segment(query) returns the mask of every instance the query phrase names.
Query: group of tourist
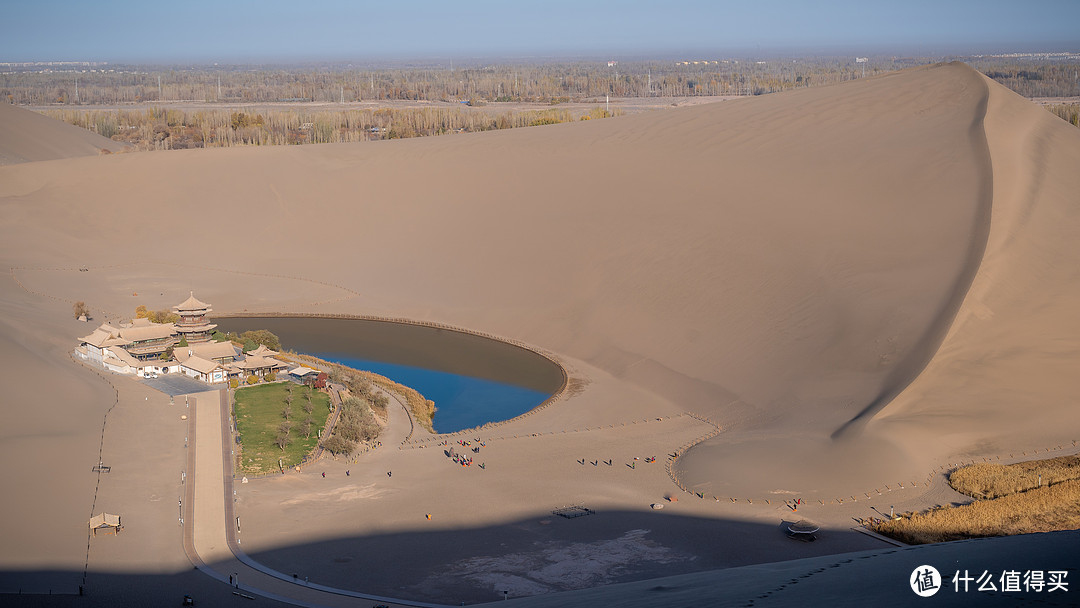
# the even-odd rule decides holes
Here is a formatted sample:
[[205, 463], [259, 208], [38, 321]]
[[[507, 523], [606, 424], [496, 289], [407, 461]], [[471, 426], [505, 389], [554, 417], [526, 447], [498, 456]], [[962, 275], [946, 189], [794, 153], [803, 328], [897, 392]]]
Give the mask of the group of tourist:
[[[473, 457], [458, 452], [453, 446], [443, 452], [443, 453], [455, 463], [463, 467], [470, 467], [473, 463]], [[473, 441], [467, 440], [457, 440], [456, 442], [459, 446], [469, 449], [475, 454], [479, 454], [482, 447], [486, 447], [486, 443], [477, 438]], [[477, 466], [482, 469], [486, 468], [485, 463], [481, 463]], [[448, 441], [444, 441], [441, 445], [448, 445]]]

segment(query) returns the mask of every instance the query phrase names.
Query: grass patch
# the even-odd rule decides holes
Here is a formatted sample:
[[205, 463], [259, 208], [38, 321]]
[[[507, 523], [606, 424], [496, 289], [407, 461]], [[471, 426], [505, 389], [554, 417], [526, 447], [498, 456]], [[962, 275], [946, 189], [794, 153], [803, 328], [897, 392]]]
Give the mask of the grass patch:
[[909, 544], [924, 544], [971, 538], [1000, 536], [1074, 529], [1080, 528], [1080, 477], [1080, 456], [1066, 456], [1051, 459], [1023, 462], [1009, 465], [975, 464], [954, 471], [948, 478], [953, 489], [978, 499], [971, 504], [955, 507], [939, 507], [922, 513], [906, 514], [899, 519], [882, 521], [871, 526], [873, 530]]
[[[330, 400], [328, 395], [305, 386], [299, 386], [288, 383], [275, 383], [243, 388], [235, 390], [234, 405], [237, 433], [240, 443], [240, 470], [245, 473], [256, 474], [277, 471], [280, 458], [286, 467], [299, 464], [305, 456], [312, 452], [318, 443], [318, 433], [325, 426], [329, 413]], [[290, 386], [292, 391], [289, 439], [282, 448], [279, 441], [282, 424], [287, 422], [283, 415]], [[311, 427], [309, 436], [305, 438], [304, 427], [309, 414], [305, 410], [309, 394], [311, 398]]]

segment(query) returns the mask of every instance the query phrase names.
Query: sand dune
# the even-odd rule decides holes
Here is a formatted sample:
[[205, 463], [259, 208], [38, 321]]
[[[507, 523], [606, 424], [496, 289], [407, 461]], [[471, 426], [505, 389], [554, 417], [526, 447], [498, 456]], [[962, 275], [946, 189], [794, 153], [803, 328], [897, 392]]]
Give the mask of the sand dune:
[[1080, 295], [1080, 246], [1075, 237], [1080, 224], [1076, 211], [1076, 192], [1080, 190], [1080, 175], [1074, 169], [1080, 161], [1080, 134], [1006, 89], [987, 82], [991, 92], [985, 129], [993, 168], [993, 220], [982, 263], [943, 344], [920, 376], [868, 425], [873, 434], [894, 437], [910, 452], [942, 454], [948, 450], [974, 457], [1077, 440], [1077, 411], [1074, 404], [1079, 382], [1074, 372], [1080, 352], [1080, 324], [1074, 311]]
[[[1080, 435], [1080, 412], [1070, 404], [1079, 387], [1080, 327], [1073, 312], [1080, 300], [1075, 198], [1080, 132], [959, 63], [910, 70], [835, 86], [577, 124], [373, 144], [176, 151], [0, 166], [0, 262], [15, 269], [0, 291], [0, 337], [12, 381], [26, 374], [53, 375], [65, 387], [81, 376], [61, 355], [85, 326], [61, 320], [78, 298], [100, 314], [129, 314], [138, 303], [164, 308], [192, 288], [218, 311], [272, 310], [277, 302], [300, 311], [384, 315], [438, 321], [529, 342], [561, 358], [587, 389], [521, 424], [523, 431], [615, 422], [626, 414], [662, 415], [691, 411], [722, 422], [726, 432], [691, 449], [675, 467], [689, 487], [718, 494], [854, 492], [880, 482], [922, 475], [941, 462], [1066, 443]], [[35, 391], [13, 381], [15, 400], [32, 400]], [[161, 263], [178, 263], [207, 272], [170, 273]], [[309, 300], [297, 297], [307, 283], [319, 287]], [[98, 282], [75, 281], [80, 266]]]
[[0, 165], [98, 155], [101, 151], [116, 152], [125, 149], [125, 145], [81, 128], [63, 123], [6, 103], [0, 103]]

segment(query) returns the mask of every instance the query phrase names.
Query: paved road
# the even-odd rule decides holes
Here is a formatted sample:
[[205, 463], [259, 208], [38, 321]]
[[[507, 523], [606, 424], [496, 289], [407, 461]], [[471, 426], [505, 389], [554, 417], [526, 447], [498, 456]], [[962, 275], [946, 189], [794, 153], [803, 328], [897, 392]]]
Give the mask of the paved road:
[[170, 374], [161, 374], [156, 378], [141, 378], [142, 383], [154, 389], [173, 397], [178, 395], [193, 394], [217, 390], [203, 382], [179, 373], [172, 373]]
[[[237, 535], [236, 519], [233, 509], [232, 447], [228, 423], [228, 391], [220, 390], [217, 394], [205, 393], [192, 398], [196, 401], [188, 424], [195, 439], [189, 446], [188, 462], [189, 478], [185, 492], [185, 515], [184, 548], [193, 565], [202, 572], [226, 584], [233, 583], [239, 591], [301, 606], [320, 607], [369, 607], [373, 602], [395, 606], [443, 607], [439, 605], [399, 600], [314, 584], [307, 584], [255, 562], [242, 551]], [[397, 426], [407, 426], [407, 422], [399, 421]]]

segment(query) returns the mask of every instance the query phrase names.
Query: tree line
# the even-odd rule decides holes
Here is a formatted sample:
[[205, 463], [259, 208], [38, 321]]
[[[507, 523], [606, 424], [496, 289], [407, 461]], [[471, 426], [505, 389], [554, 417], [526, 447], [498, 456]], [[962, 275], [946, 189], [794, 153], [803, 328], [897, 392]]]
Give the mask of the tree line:
[[284, 101], [349, 102], [377, 100], [523, 102], [555, 103], [610, 96], [624, 97], [720, 95], [755, 95], [799, 87], [834, 83], [906, 67], [913, 60], [889, 58], [875, 59], [873, 63], [855, 65], [851, 57], [743, 59], [697, 57], [682, 61], [582, 62], [524, 63], [457, 67], [440, 66], [364, 69], [342, 66], [272, 67], [268, 66], [190, 67], [134, 66], [107, 70], [57, 71], [8, 70], [0, 74], [0, 96], [18, 105], [97, 105], [173, 101], [195, 101], [213, 103], [259, 103]]
[[[928, 58], [871, 58], [859, 64], [850, 57], [821, 57], [817, 58], [717, 59], [621, 62], [610, 65], [601, 62], [407, 67], [364, 69], [349, 66], [247, 67], [138, 67], [80, 72], [9, 70], [0, 74], [0, 98], [16, 104], [57, 106], [46, 114], [144, 150], [234, 146], [349, 142], [492, 130], [606, 116], [599, 105], [589, 113], [567, 111], [557, 106], [564, 102], [602, 103], [605, 96], [634, 97], [757, 95], [796, 88], [832, 84], [934, 61]], [[1019, 94], [1030, 97], [1067, 97], [1080, 95], [1080, 62], [1070, 57], [1055, 59], [986, 56], [962, 58], [971, 65]], [[452, 106], [362, 109], [325, 105], [329, 103], [372, 100], [464, 102]], [[207, 102], [205, 109], [187, 111], [164, 107], [133, 109], [104, 109], [94, 106], [138, 104], [174, 100]], [[553, 105], [549, 110], [509, 110], [498, 107], [505, 102], [539, 102]], [[294, 102], [288, 109], [237, 109], [237, 105], [284, 101]], [[1074, 125], [1075, 110], [1067, 105], [1049, 109]], [[304, 108], [304, 102], [319, 102], [319, 107]]]
[[1047, 62], [1028, 59], [996, 58], [979, 58], [971, 61], [970, 65], [1002, 85], [1025, 97], [1071, 97], [1080, 96], [1080, 61], [1064, 61]]
[[[582, 101], [610, 95], [615, 97], [757, 95], [800, 87], [825, 85], [939, 61], [943, 58], [899, 57], [872, 57], [862, 64], [849, 57], [696, 58], [679, 61], [583, 62], [520, 63], [488, 65], [363, 68], [330, 64], [311, 66], [123, 66], [107, 69], [56, 71], [10, 68], [0, 74], [0, 98], [19, 105], [107, 105], [175, 101], [240, 104], [291, 101], [330, 103], [381, 100], [505, 102], [539, 102]], [[988, 57], [958, 57], [1023, 96], [1080, 96], [1080, 62], [1072, 58], [1053, 59]]]
[[621, 110], [608, 111], [599, 107], [586, 110], [572, 110], [558, 107], [540, 110], [501, 111], [494, 107], [443, 107], [328, 110], [311, 111], [294, 108], [262, 111], [221, 108], [189, 111], [167, 108], [150, 108], [138, 110], [102, 110], [78, 108], [47, 110], [45, 115], [87, 129], [114, 140], [128, 143], [141, 150], [225, 147], [248, 145], [291, 145], [311, 143], [337, 143], [402, 138], [514, 128], [601, 118], [621, 114]]

